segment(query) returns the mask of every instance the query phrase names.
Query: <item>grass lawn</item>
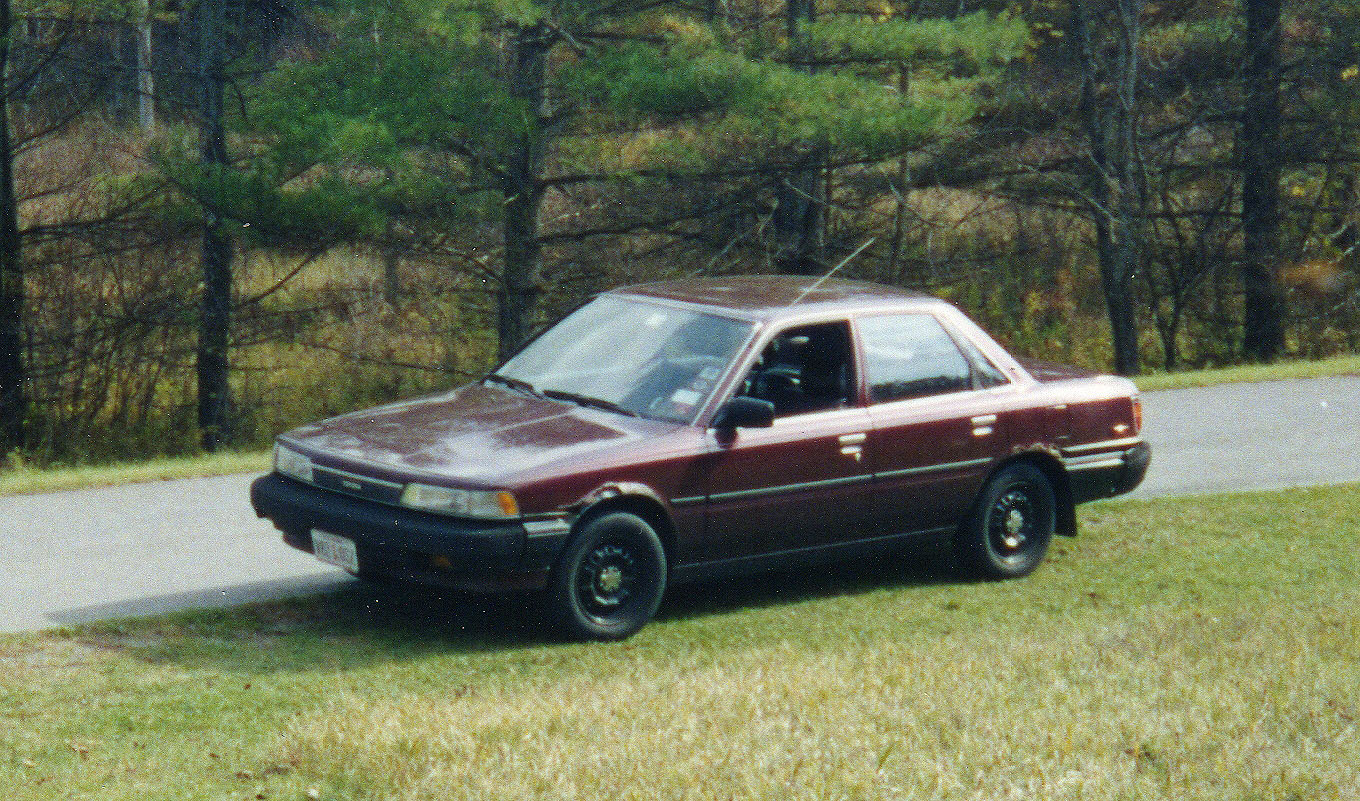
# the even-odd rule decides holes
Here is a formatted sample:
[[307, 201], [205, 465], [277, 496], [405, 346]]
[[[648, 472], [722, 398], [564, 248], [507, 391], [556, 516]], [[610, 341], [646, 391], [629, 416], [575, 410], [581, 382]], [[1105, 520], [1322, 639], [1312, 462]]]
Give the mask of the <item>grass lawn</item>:
[[936, 543], [878, 564], [680, 588], [669, 597], [658, 620], [624, 644], [563, 644], [522, 621], [523, 604], [353, 589], [318, 598], [0, 638], [0, 782], [8, 799], [592, 799], [1357, 799], [1360, 787], [1360, 485], [1170, 500], [1104, 502], [1083, 508], [1081, 537], [1057, 540], [1049, 562], [1027, 580], [979, 584], [961, 579]]
[[265, 472], [271, 469], [271, 455], [267, 452], [255, 453], [228, 453], [193, 457], [153, 459], [139, 462], [44, 469], [26, 466], [6, 468], [0, 459], [0, 495], [10, 495], [60, 491], [131, 483], [214, 476], [250, 472]]
[[1138, 386], [1145, 391], [1206, 386], [1218, 384], [1342, 376], [1360, 376], [1360, 356], [1344, 356], [1314, 361], [1287, 361], [1270, 364], [1254, 364], [1214, 369], [1167, 373], [1150, 373], [1135, 379]]

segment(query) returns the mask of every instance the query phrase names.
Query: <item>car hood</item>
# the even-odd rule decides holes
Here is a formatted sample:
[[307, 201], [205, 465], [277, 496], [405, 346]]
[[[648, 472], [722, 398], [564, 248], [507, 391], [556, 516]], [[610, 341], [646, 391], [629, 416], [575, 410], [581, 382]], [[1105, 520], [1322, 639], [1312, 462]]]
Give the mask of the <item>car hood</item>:
[[321, 462], [343, 467], [347, 463], [360, 463], [397, 477], [432, 474], [456, 481], [490, 486], [503, 485], [513, 475], [559, 462], [576, 462], [586, 455], [620, 446], [676, 426], [535, 396], [502, 386], [473, 384], [443, 395], [401, 402], [333, 418], [286, 432], [280, 439], [300, 447]]

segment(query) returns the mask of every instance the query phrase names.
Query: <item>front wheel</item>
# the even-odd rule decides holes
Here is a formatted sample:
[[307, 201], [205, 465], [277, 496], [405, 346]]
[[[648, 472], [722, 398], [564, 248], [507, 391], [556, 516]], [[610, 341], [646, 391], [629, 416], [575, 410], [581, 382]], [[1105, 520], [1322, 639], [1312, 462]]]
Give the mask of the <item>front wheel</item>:
[[955, 544], [958, 555], [965, 564], [983, 576], [1002, 579], [1019, 577], [1029, 574], [1042, 562], [1056, 526], [1056, 498], [1051, 483], [1041, 470], [1031, 464], [1017, 463], [1004, 468], [988, 481], [971, 512], [960, 528]]
[[591, 639], [618, 640], [633, 635], [650, 620], [659, 606], [665, 588], [667, 567], [664, 548], [653, 528], [640, 517], [626, 512], [606, 513], [587, 523], [564, 551], [550, 581], [548, 602], [551, 612], [569, 635]]

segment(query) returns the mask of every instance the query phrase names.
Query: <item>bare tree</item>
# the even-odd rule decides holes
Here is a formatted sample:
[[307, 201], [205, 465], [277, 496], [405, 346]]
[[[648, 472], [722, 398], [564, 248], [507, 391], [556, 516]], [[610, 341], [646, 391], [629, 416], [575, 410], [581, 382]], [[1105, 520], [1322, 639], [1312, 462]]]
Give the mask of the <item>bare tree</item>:
[[529, 337], [541, 263], [541, 243], [539, 239], [539, 215], [546, 186], [542, 179], [548, 120], [544, 106], [548, 56], [556, 35], [545, 23], [519, 29], [513, 39], [509, 88], [512, 96], [523, 103], [527, 117], [525, 129], [518, 132], [501, 178], [504, 197], [504, 269], [498, 297], [498, 326], [499, 358], [509, 358]]
[[1075, 24], [1080, 42], [1082, 75], [1081, 112], [1089, 151], [1087, 186], [1084, 199], [1091, 212], [1096, 238], [1101, 281], [1112, 334], [1115, 370], [1127, 376], [1139, 373], [1139, 347], [1132, 281], [1143, 261], [1143, 240], [1146, 203], [1145, 189], [1139, 164], [1138, 51], [1143, 0], [1118, 0], [1113, 11], [1115, 22], [1114, 64], [1108, 67], [1096, 52], [1090, 11], [1085, 3], [1074, 3]]
[[152, 19], [149, 0], [139, 0], [136, 28], [136, 62], [139, 126], [145, 132], [151, 131], [155, 125], [155, 115], [154, 104], [155, 84], [152, 68]]
[[[825, 268], [821, 264], [826, 183], [820, 150], [816, 148], [800, 166], [781, 179], [776, 195], [776, 204], [772, 221], [778, 249], [777, 259], [780, 271], [795, 274], [820, 274]], [[806, 27], [816, 20], [815, 0], [787, 0], [786, 15], [787, 32], [794, 58], [803, 60], [803, 69], [811, 74], [814, 70], [807, 41]]]

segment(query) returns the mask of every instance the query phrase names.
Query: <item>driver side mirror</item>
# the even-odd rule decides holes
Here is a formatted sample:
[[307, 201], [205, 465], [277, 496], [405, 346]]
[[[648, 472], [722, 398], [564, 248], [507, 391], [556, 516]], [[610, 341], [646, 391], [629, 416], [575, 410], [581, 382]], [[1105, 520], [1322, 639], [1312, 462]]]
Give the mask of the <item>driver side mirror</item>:
[[719, 409], [712, 420], [711, 427], [720, 430], [730, 431], [739, 428], [767, 428], [772, 426], [775, 416], [775, 407], [772, 402], [746, 396], [735, 396]]

